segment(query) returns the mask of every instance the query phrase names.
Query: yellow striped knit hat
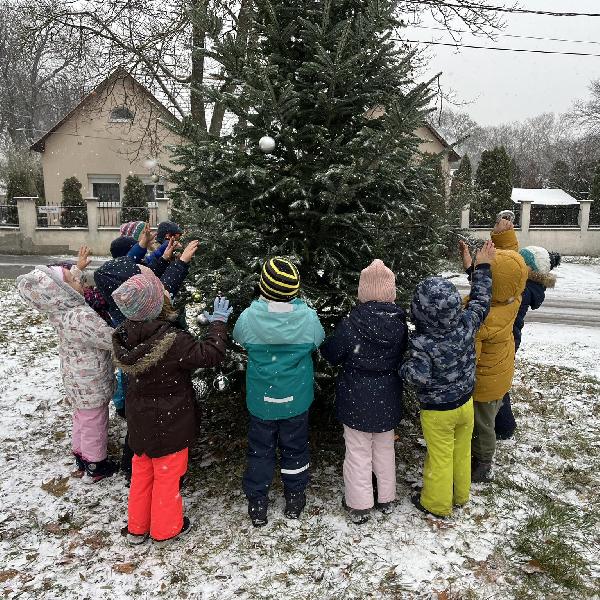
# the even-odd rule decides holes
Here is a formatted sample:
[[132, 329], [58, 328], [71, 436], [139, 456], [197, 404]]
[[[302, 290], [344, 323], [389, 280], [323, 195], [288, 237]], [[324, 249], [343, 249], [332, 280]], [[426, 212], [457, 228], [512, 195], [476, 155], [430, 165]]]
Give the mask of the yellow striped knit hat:
[[259, 287], [261, 293], [266, 299], [277, 301], [289, 301], [293, 299], [298, 295], [300, 286], [300, 278], [297, 268], [287, 259], [280, 257], [273, 257], [265, 261], [262, 268]]

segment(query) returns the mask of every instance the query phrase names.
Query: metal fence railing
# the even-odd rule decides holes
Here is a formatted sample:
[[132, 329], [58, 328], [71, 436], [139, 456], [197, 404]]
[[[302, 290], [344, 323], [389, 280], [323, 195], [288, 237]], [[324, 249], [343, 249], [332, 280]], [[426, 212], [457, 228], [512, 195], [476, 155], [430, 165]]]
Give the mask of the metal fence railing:
[[87, 211], [87, 206], [81, 206], [45, 205], [47, 206], [37, 206], [37, 226], [42, 228], [47, 227], [66, 227], [64, 228], [79, 227], [85, 228], [88, 226]]
[[11, 226], [18, 227], [19, 223], [18, 212], [16, 205], [5, 205], [0, 205], [0, 226]]
[[155, 202], [150, 202], [145, 206], [121, 206], [120, 203], [107, 202], [98, 204], [98, 226], [108, 228], [118, 228], [124, 223], [132, 221], [144, 221], [149, 222], [150, 226], [155, 227], [158, 223], [158, 210]]
[[530, 228], [551, 227], [579, 228], [580, 224], [579, 222], [580, 206], [578, 205], [557, 206], [543, 205], [534, 205], [531, 206], [530, 223]]

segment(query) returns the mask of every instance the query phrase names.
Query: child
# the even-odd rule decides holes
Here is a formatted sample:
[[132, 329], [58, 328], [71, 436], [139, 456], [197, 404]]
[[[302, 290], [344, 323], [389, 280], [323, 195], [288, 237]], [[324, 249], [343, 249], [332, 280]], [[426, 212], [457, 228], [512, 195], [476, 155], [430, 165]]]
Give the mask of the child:
[[337, 326], [334, 334], [326, 340], [320, 349], [321, 355], [332, 365], [344, 365], [336, 380], [336, 417], [343, 423], [346, 452], [343, 469], [345, 492], [344, 504], [355, 524], [365, 523], [374, 502], [372, 472], [377, 478], [377, 507], [384, 513], [390, 512], [396, 496], [394, 429], [402, 418], [402, 381], [398, 372], [407, 343], [407, 329], [404, 311], [394, 303], [396, 296], [395, 275], [381, 260], [377, 259], [361, 271], [358, 289], [359, 304]]
[[[547, 288], [554, 288], [557, 278], [549, 272], [553, 269], [553, 263], [550, 253], [542, 247], [530, 246], [520, 250], [519, 252], [524, 259], [528, 269], [528, 278], [522, 296], [521, 303], [513, 327], [513, 333], [516, 353], [520, 345], [526, 315], [529, 309], [536, 310], [540, 308], [545, 299], [545, 292]], [[495, 420], [495, 428], [496, 438], [504, 440], [512, 437], [516, 429], [516, 423], [511, 406], [510, 391], [507, 391], [503, 398], [502, 404]], [[519, 247], [513, 223], [507, 220], [502, 219], [496, 224], [491, 236], [496, 246], [500, 249], [508, 249], [518, 251]]]
[[300, 287], [300, 278], [296, 268], [287, 258], [275, 257], [265, 261], [261, 273], [259, 288], [261, 296], [242, 312], [235, 326], [233, 338], [248, 351], [247, 380], [247, 404], [250, 415], [248, 439], [248, 464], [243, 480], [243, 488], [248, 500], [248, 513], [255, 528], [267, 524], [268, 492], [274, 475], [277, 445], [280, 450], [281, 471], [286, 502], [285, 513], [287, 518], [298, 519], [306, 503], [305, 490], [309, 480], [308, 411], [314, 396], [314, 379], [312, 355], [324, 339], [324, 332], [316, 313], [297, 297]]
[[495, 250], [492, 242], [487, 242], [477, 255], [470, 300], [463, 311], [460, 293], [450, 281], [437, 277], [429, 277], [417, 286], [411, 306], [411, 316], [416, 328], [409, 345], [409, 356], [401, 368], [401, 374], [408, 383], [416, 387], [421, 410], [421, 423], [427, 447], [423, 476], [423, 491], [410, 499], [420, 510], [441, 517], [451, 515], [453, 505], [464, 505], [469, 499], [471, 479], [471, 439], [474, 423], [472, 394], [475, 382], [476, 349], [475, 337], [489, 310], [492, 287], [490, 264], [495, 260]]
[[528, 275], [528, 269], [522, 256], [516, 252], [518, 244], [512, 223], [505, 219], [501, 219], [496, 227], [495, 231], [502, 229], [501, 236], [492, 235], [492, 241], [499, 246], [496, 258], [492, 265], [492, 305], [489, 314], [477, 335], [478, 353], [475, 391], [473, 395], [475, 422], [472, 445], [473, 463], [472, 482], [489, 482], [493, 457], [496, 449], [495, 419], [502, 405], [504, 396], [510, 390], [514, 373], [515, 357], [515, 344], [513, 328], [520, 306]]
[[112, 329], [86, 304], [79, 278], [82, 272], [89, 264], [89, 249], [81, 247], [77, 265], [70, 270], [60, 266], [47, 267], [38, 265], [31, 273], [17, 277], [17, 289], [22, 298], [31, 306], [48, 316], [50, 322], [56, 330], [59, 338], [59, 353], [63, 382], [67, 399], [73, 408], [72, 448], [77, 467], [74, 476], [83, 477], [86, 483], [97, 482], [114, 474], [117, 466], [107, 458], [108, 405], [113, 393], [114, 377], [111, 354], [112, 346]]
[[195, 435], [195, 396], [191, 377], [194, 369], [215, 366], [222, 362], [225, 352], [227, 334], [225, 325], [232, 310], [226, 298], [216, 298], [214, 305], [214, 314], [207, 316], [211, 324], [205, 341], [199, 342], [189, 334], [174, 327], [170, 322], [168, 311], [165, 319], [158, 318], [164, 310], [165, 290], [160, 280], [147, 267], [141, 266], [140, 273], [129, 279], [113, 292], [113, 299], [127, 320], [114, 332], [114, 348], [116, 363], [128, 377], [126, 396], [126, 413], [129, 435], [129, 443], [134, 453], [132, 464], [132, 476], [128, 507], [128, 525], [123, 532], [131, 544], [141, 544], [150, 537], [157, 542], [166, 542], [190, 530], [190, 520], [183, 515], [183, 506], [179, 487], [181, 478], [187, 470], [188, 449]]

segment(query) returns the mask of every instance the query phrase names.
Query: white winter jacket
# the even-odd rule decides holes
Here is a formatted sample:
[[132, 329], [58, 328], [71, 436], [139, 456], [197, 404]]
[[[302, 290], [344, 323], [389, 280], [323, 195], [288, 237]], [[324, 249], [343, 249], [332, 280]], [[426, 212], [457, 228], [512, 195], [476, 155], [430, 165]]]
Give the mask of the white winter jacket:
[[112, 360], [112, 328], [86, 304], [84, 297], [56, 276], [51, 270], [44, 266], [38, 266], [32, 271], [17, 278], [17, 289], [22, 298], [32, 307], [47, 315], [50, 322], [56, 330], [59, 338], [59, 356], [64, 387], [68, 401], [77, 409], [91, 409], [106, 405], [111, 399], [114, 389], [114, 370]]

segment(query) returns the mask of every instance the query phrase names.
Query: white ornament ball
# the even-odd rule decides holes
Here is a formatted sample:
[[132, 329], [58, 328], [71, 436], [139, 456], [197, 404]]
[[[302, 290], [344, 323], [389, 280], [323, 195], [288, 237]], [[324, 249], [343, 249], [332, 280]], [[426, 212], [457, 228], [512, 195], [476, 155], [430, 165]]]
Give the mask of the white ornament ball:
[[213, 387], [218, 391], [226, 391], [230, 386], [230, 382], [228, 377], [220, 373], [213, 382]]
[[274, 139], [270, 136], [263, 136], [259, 141], [259, 147], [262, 152], [266, 154], [272, 153], [276, 147], [276, 143]]
[[197, 323], [200, 325], [207, 325], [209, 322], [208, 318], [202, 313], [200, 313], [197, 317]]
[[158, 183], [160, 180], [160, 176], [157, 174], [152, 174], [151, 179], [153, 183]]

